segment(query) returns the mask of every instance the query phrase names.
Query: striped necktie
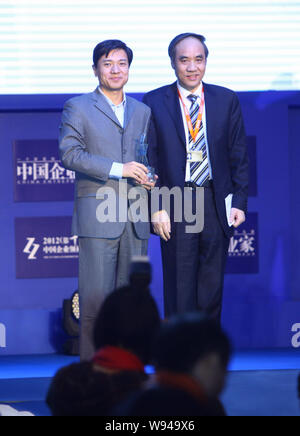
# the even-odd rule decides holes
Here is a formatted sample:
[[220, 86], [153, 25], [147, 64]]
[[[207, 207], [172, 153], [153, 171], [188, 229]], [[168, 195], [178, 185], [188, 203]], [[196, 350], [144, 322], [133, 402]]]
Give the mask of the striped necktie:
[[[201, 162], [190, 162], [190, 181], [196, 183], [200, 187], [204, 185], [206, 181], [210, 179], [210, 174], [208, 160], [206, 143], [205, 138], [203, 122], [201, 122], [201, 126], [195, 142], [195, 144], [190, 133], [189, 134], [189, 151], [202, 151], [203, 161]], [[198, 103], [198, 97], [194, 95], [190, 95], [187, 97], [192, 103], [190, 110], [190, 116], [193, 127], [195, 129], [200, 107]]]

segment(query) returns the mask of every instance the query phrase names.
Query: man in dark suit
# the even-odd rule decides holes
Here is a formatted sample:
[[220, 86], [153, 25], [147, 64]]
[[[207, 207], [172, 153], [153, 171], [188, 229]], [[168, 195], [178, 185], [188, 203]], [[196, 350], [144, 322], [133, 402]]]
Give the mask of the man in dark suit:
[[202, 82], [206, 69], [208, 52], [204, 36], [190, 33], [177, 36], [170, 44], [169, 53], [178, 81], [171, 85], [163, 87], [146, 94], [143, 101], [152, 109], [152, 119], [149, 135], [149, 160], [159, 176], [157, 186], [170, 188], [179, 187], [186, 196], [187, 189], [192, 195], [194, 212], [197, 198], [204, 193], [204, 228], [202, 232], [187, 233], [185, 221], [177, 222], [171, 208], [168, 213], [161, 205], [157, 210], [152, 210], [152, 220], [154, 232], [161, 237], [164, 280], [164, 297], [166, 318], [171, 315], [197, 309], [206, 311], [213, 318], [220, 321], [221, 313], [224, 273], [230, 238], [234, 229], [245, 221], [247, 205], [248, 171], [248, 162], [245, 133], [241, 110], [237, 96], [233, 91], [218, 86], [206, 84]]

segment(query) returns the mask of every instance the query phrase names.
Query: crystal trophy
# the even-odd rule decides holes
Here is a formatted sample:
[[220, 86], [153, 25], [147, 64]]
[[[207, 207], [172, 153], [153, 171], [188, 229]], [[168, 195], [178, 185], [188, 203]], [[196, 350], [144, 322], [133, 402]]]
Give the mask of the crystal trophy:
[[147, 167], [148, 171], [147, 177], [148, 176], [149, 183], [154, 183], [155, 181], [155, 169], [149, 165], [149, 163], [147, 155], [148, 149], [148, 144], [144, 141], [146, 141], [146, 135], [147, 134], [143, 133], [140, 138], [140, 140], [137, 140], [136, 151], [136, 160], [137, 162], [142, 164]]

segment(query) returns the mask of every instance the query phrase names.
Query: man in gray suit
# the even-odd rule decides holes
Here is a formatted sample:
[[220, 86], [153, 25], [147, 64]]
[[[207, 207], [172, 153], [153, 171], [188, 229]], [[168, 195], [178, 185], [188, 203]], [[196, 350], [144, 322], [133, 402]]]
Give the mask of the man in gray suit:
[[[106, 296], [116, 288], [128, 284], [129, 267], [133, 255], [147, 255], [147, 243], [150, 233], [148, 220], [130, 219], [130, 202], [127, 195], [131, 187], [137, 187], [143, 207], [147, 208], [147, 190], [155, 185], [149, 182], [147, 168], [136, 161], [136, 144], [147, 131], [151, 113], [148, 107], [125, 94], [123, 89], [128, 80], [129, 70], [133, 57], [132, 51], [123, 42], [116, 40], [108, 40], [97, 45], [93, 54], [93, 68], [95, 76], [99, 79], [99, 87], [92, 93], [73, 98], [65, 104], [60, 129], [60, 153], [62, 162], [65, 167], [76, 172], [75, 203], [73, 221], [73, 233], [79, 237], [79, 285], [81, 316], [80, 353], [82, 360], [89, 360], [95, 351], [93, 345], [93, 326], [98, 310]], [[146, 216], [145, 209], [141, 215]]]

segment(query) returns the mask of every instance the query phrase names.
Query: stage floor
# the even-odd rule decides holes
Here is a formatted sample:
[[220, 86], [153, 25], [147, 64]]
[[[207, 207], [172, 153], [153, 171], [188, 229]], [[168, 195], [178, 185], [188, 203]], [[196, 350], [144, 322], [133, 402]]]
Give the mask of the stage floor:
[[[230, 416], [300, 416], [300, 406], [297, 397], [297, 377], [300, 370], [300, 350], [295, 350], [254, 350], [236, 352], [231, 362], [227, 385], [222, 397], [225, 408]], [[25, 410], [39, 416], [49, 416], [49, 411], [44, 401], [51, 379], [58, 369], [79, 359], [77, 358], [59, 355], [35, 355], [33, 356], [0, 356], [0, 403], [10, 405], [18, 410]]]

